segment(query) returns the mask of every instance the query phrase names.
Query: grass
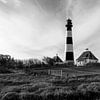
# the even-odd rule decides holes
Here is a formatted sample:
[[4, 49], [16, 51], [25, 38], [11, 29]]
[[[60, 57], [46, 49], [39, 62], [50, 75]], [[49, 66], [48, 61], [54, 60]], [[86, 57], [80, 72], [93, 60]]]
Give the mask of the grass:
[[[12, 73], [0, 74], [0, 99], [3, 100], [33, 100], [34, 97], [34, 100], [66, 100], [88, 100], [86, 99], [92, 100], [96, 100], [96, 98], [99, 98], [100, 100], [100, 74], [98, 73], [100, 70], [98, 67], [98, 71], [94, 70], [96, 68], [90, 68], [90, 71], [85, 71], [85, 68], [64, 68], [63, 71], [65, 76], [61, 77], [46, 75], [42, 75], [34, 76], [33, 74], [29, 74], [29, 75], [25, 73]], [[69, 77], [66, 77], [67, 72], [69, 75]], [[89, 68], [86, 69], [89, 70]], [[93, 97], [93, 99], [90, 98]], [[17, 99], [12, 99], [15, 98]]]

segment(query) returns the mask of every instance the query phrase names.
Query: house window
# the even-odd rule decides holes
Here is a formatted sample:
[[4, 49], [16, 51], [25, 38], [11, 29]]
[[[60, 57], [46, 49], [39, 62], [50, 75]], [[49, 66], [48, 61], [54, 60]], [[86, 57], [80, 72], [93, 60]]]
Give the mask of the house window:
[[87, 55], [86, 53], [86, 57], [89, 57], [88, 53]]

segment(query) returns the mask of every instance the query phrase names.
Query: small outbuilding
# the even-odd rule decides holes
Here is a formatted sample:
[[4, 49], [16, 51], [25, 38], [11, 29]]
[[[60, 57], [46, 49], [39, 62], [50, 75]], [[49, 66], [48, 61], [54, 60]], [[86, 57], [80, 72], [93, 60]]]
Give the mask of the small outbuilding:
[[98, 62], [98, 58], [96, 58], [92, 52], [87, 49], [86, 50], [86, 51], [81, 54], [77, 60], [76, 58], [76, 65], [79, 66], [84, 66], [88, 64], [89, 63], [97, 63]]
[[56, 56], [53, 57], [55, 64], [62, 64], [64, 62], [62, 60], [58, 55], [57, 53]]

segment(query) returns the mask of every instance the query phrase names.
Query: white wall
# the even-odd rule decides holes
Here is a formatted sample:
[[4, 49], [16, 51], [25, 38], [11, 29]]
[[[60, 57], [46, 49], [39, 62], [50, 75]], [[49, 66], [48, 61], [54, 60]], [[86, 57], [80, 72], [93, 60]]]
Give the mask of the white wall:
[[97, 60], [90, 59], [86, 59], [83, 61], [78, 61], [80, 62], [76, 61], [76, 65], [79, 66], [83, 66], [87, 64], [88, 63], [97, 63]]

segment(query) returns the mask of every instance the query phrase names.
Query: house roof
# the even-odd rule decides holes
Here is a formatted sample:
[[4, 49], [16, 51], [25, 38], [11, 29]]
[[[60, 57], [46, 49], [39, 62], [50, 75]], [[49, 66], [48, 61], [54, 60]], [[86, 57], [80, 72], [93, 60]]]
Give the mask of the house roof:
[[87, 59], [98, 60], [91, 51], [90, 51], [86, 49], [86, 51], [81, 54], [78, 59], [75, 60], [80, 61], [84, 61], [82, 60]]
[[59, 56], [57, 55], [53, 57], [54, 61], [57, 62], [63, 62]]

